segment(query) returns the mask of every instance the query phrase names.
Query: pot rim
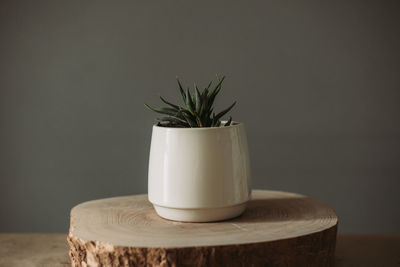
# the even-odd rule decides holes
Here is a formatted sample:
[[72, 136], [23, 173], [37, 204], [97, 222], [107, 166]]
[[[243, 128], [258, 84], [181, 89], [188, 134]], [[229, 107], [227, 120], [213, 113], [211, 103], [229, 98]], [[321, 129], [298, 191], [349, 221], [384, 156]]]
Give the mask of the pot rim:
[[[164, 130], [175, 131], [207, 131], [216, 130], [229, 129], [235, 127], [242, 126], [244, 125], [242, 122], [232, 121], [231, 125], [227, 126], [211, 127], [171, 127], [159, 126], [155, 124], [153, 124], [153, 128], [164, 129]], [[228, 121], [226, 120], [222, 120], [221, 123], [225, 123]]]

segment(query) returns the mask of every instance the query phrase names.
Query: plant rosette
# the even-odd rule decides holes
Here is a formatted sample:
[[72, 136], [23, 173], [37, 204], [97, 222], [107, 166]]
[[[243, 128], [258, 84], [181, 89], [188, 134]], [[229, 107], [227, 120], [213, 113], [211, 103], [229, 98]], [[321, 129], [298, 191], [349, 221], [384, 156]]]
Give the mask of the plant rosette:
[[[155, 109], [147, 106], [155, 112], [167, 111], [170, 119], [164, 117], [159, 124], [153, 126], [149, 161], [148, 180], [148, 196], [158, 215], [169, 220], [189, 222], [206, 222], [224, 220], [238, 216], [245, 211], [247, 201], [251, 198], [251, 178], [250, 163], [246, 133], [243, 123], [235, 122], [230, 119], [226, 121], [220, 121], [221, 113], [217, 114], [211, 113], [213, 100], [221, 88], [223, 77], [214, 89], [209, 91], [211, 83], [200, 93], [196, 86], [197, 97], [192, 97], [188, 91], [182, 94], [187, 112], [184, 117], [185, 108], [170, 103], [163, 99], [161, 99], [172, 107], [168, 109]], [[234, 105], [223, 111], [224, 116]], [[180, 90], [182, 87], [178, 80]], [[209, 101], [210, 96], [214, 98]]]

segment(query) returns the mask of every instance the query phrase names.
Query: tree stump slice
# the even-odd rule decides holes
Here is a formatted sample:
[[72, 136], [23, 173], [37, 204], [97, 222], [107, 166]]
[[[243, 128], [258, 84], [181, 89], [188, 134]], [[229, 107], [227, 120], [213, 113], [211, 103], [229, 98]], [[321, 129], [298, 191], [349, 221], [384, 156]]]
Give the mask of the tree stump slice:
[[138, 195], [95, 200], [76, 205], [71, 211], [70, 231], [68, 237], [72, 266], [268, 266], [333, 266], [338, 219], [333, 210], [325, 204], [300, 194], [274, 191], [255, 190], [244, 214], [237, 218], [225, 221], [208, 223], [187, 223], [164, 220], [156, 214], [146, 195]]

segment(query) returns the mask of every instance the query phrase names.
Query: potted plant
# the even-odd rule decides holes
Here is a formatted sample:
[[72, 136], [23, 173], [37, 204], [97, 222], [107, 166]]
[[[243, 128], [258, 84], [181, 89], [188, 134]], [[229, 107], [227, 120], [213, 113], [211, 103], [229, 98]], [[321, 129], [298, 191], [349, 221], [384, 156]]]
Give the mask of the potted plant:
[[233, 121], [231, 117], [224, 121], [220, 121], [232, 108], [236, 102], [217, 114], [213, 113], [213, 102], [220, 91], [225, 77], [220, 79], [217, 75], [217, 84], [212, 87], [212, 80], [201, 92], [196, 85], [192, 94], [189, 89], [184, 90], [180, 81], [177, 79], [180, 93], [182, 97], [184, 105], [182, 106], [171, 103], [160, 96], [161, 100], [168, 106], [161, 108], [154, 108], [145, 104], [147, 108], [162, 115], [158, 120], [157, 124], [153, 126], [149, 161], [148, 180], [148, 197], [159, 216], [171, 220], [191, 222], [203, 222], [223, 220], [238, 216], [244, 212], [247, 202], [251, 196], [250, 164], [246, 134], [243, 123]]

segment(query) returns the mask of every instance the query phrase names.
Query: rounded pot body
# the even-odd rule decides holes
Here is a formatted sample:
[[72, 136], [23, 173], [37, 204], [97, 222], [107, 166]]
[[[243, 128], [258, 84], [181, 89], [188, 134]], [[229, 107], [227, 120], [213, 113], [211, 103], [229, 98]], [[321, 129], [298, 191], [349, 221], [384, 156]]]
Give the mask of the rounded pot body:
[[245, 203], [250, 199], [251, 191], [251, 179], [250, 164], [247, 140], [244, 126], [241, 122], [225, 127], [195, 128], [173, 128], [158, 126], [153, 126], [149, 163], [148, 182], [148, 192], [149, 200], [154, 206], [160, 216], [171, 220], [201, 222], [223, 220], [240, 215], [245, 210]]

